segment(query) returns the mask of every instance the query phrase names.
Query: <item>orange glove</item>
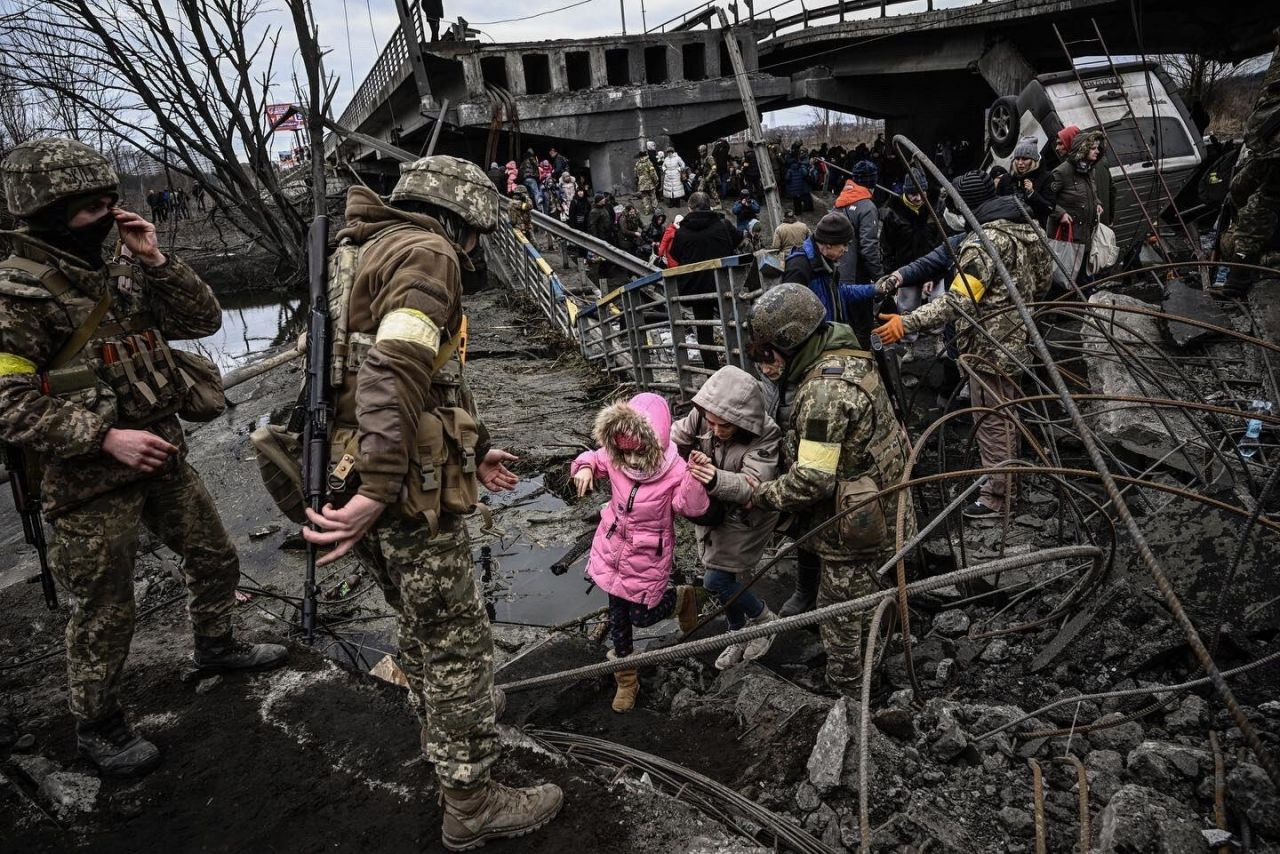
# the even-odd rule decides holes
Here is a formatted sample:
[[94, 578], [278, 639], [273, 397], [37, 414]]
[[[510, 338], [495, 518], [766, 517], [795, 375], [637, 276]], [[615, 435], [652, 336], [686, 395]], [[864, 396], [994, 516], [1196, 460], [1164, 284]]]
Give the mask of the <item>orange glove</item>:
[[902, 316], [897, 314], [879, 314], [878, 317], [881, 321], [885, 321], [882, 326], [876, 327], [873, 331], [885, 346], [894, 344], [903, 338], [905, 333]]

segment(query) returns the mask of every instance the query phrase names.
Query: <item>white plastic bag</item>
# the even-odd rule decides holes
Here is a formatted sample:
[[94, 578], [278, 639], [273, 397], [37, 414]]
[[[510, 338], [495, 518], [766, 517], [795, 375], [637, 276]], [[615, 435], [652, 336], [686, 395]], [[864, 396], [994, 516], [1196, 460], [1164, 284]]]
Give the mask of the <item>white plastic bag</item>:
[[1094, 275], [1116, 263], [1119, 257], [1119, 251], [1115, 233], [1109, 226], [1099, 223], [1094, 232], [1089, 254], [1088, 273]]
[[1085, 245], [1072, 242], [1073, 232], [1072, 225], [1059, 225], [1049, 243], [1049, 247], [1055, 259], [1053, 266], [1053, 279], [1061, 289], [1069, 289], [1078, 276], [1086, 251]]

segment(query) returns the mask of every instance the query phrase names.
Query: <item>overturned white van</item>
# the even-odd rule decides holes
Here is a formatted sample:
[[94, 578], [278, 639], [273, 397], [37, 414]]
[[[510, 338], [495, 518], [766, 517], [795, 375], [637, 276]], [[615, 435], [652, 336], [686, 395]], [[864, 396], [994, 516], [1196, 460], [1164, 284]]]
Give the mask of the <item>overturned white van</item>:
[[1101, 127], [1108, 138], [1104, 161], [1109, 168], [1114, 192], [1112, 223], [1122, 255], [1149, 234], [1148, 218], [1156, 223], [1173, 220], [1173, 199], [1194, 178], [1204, 158], [1204, 147], [1186, 108], [1164, 70], [1154, 63], [1129, 62], [1104, 65], [1036, 76], [1018, 96], [998, 98], [987, 112], [988, 164], [1009, 167], [1012, 152], [1020, 137], [1034, 137], [1039, 143], [1046, 166], [1058, 162], [1052, 147], [1058, 131], [1073, 124], [1083, 131]]

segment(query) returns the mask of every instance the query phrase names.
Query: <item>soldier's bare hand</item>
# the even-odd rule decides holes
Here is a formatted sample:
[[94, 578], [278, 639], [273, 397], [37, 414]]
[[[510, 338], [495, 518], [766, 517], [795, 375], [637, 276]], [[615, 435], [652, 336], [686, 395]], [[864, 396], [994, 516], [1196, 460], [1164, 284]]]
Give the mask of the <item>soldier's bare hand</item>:
[[159, 249], [155, 226], [138, 214], [127, 210], [116, 208], [112, 212], [115, 219], [121, 240], [132, 256], [145, 265], [158, 266], [165, 263], [166, 257]]
[[111, 428], [106, 433], [102, 442], [102, 451], [130, 468], [149, 473], [161, 467], [171, 455], [177, 453], [178, 448], [158, 436], [147, 431]]
[[573, 481], [576, 488], [577, 496], [581, 498], [589, 492], [593, 491], [594, 485], [594, 474], [590, 467], [585, 467], [580, 469], [573, 476]]
[[330, 504], [326, 504], [319, 514], [310, 508], [305, 508], [306, 514], [314, 528], [304, 528], [302, 534], [305, 541], [321, 546], [334, 546], [333, 550], [316, 562], [317, 566], [329, 564], [346, 554], [373, 526], [387, 505], [357, 493], [342, 509], [336, 509]]
[[498, 449], [491, 449], [486, 454], [483, 460], [477, 465], [477, 474], [480, 481], [489, 492], [513, 491], [519, 481], [518, 477], [506, 467], [505, 463], [516, 461], [518, 457], [506, 451]]

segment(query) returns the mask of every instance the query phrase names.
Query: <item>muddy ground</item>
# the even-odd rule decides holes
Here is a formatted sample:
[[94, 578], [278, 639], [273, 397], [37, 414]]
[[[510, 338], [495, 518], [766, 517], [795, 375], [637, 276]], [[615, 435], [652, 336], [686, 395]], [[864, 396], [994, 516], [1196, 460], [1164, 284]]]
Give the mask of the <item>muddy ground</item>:
[[[260, 484], [247, 434], [291, 407], [301, 373], [295, 363], [229, 392], [233, 405], [222, 419], [189, 429], [191, 461], [204, 475], [241, 555], [248, 593], [236, 616], [242, 635], [293, 643], [287, 669], [197, 682], [187, 664], [189, 637], [173, 555], [145, 543], [134, 588], [141, 614], [123, 689], [133, 720], [166, 754], [160, 769], [137, 781], [98, 780], [75, 752], [58, 641], [65, 612], [48, 613], [31, 578], [36, 566], [8, 507], [0, 515], [0, 541], [7, 546], [0, 587], [0, 849], [19, 851], [438, 851], [439, 812], [432, 773], [419, 756], [415, 723], [399, 689], [364, 672], [395, 647], [386, 605], [353, 561], [322, 573], [321, 638], [313, 650], [300, 645], [293, 627], [303, 568], [295, 529], [278, 515]], [[983, 634], [1048, 616], [1086, 567], [1041, 565], [913, 599], [914, 666], [923, 694], [914, 706], [901, 640], [881, 641], [883, 666], [874, 684], [867, 743], [872, 852], [1029, 852], [1034, 850], [1030, 757], [1045, 768], [1047, 851], [1078, 851], [1077, 788], [1068, 752], [1088, 768], [1091, 846], [1105, 854], [1208, 852], [1214, 812], [1211, 729], [1223, 746], [1231, 826], [1258, 851], [1280, 851], [1279, 802], [1209, 688], [1201, 687], [1125, 726], [1031, 740], [982, 735], [1051, 701], [1116, 687], [1138, 689], [1137, 697], [1070, 703], [1013, 729], [1071, 726], [1149, 706], [1153, 688], [1199, 675], [1166, 608], [1121, 536], [1114, 561], [1080, 605], [1041, 626], [1013, 634]], [[711, 653], [643, 671], [640, 705], [630, 716], [611, 713], [612, 681], [604, 678], [513, 694], [503, 724], [505, 751], [494, 773], [505, 782], [555, 781], [567, 791], [563, 815], [538, 835], [486, 847], [494, 852], [738, 852], [775, 850], [768, 830], [692, 806], [695, 796], [630, 768], [559, 755], [539, 741], [560, 732], [590, 735], [671, 760], [774, 812], [828, 851], [858, 850], [858, 704], [825, 690], [817, 631], [783, 633], [763, 660], [718, 673]], [[604, 648], [577, 630], [544, 644], [545, 627], [591, 611], [602, 603], [598, 590], [586, 596], [579, 566], [557, 578], [546, 571], [593, 522], [594, 502], [567, 501], [567, 462], [588, 443], [594, 411], [615, 392], [525, 305], [502, 289], [469, 295], [471, 381], [496, 443], [520, 455], [521, 489], [492, 500], [493, 527], [477, 514], [470, 527], [495, 631], [500, 684], [603, 660]], [[1228, 585], [1222, 578], [1235, 559], [1241, 519], [1178, 501], [1142, 519], [1196, 625], [1224, 624], [1215, 659], [1224, 670], [1277, 651], [1277, 550], [1273, 531], [1254, 532]], [[1061, 495], [1036, 482], [1008, 533], [989, 521], [964, 527], [964, 563], [1060, 544]], [[1273, 753], [1280, 750], [1280, 667], [1272, 665], [1231, 680], [1251, 721]], [[928, 542], [925, 573], [954, 569], [961, 539], [954, 528]], [[788, 592], [789, 560], [757, 587], [776, 608]], [[913, 380], [922, 410], [937, 404], [922, 366]], [[671, 640], [670, 623], [642, 632], [646, 644]], [[58, 801], [68, 779], [95, 796]], [[693, 568], [685, 530], [681, 563]], [[964, 445], [959, 429], [949, 440], [953, 453]]]

